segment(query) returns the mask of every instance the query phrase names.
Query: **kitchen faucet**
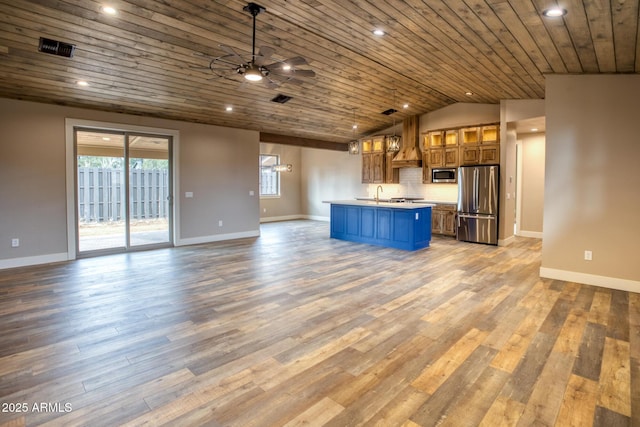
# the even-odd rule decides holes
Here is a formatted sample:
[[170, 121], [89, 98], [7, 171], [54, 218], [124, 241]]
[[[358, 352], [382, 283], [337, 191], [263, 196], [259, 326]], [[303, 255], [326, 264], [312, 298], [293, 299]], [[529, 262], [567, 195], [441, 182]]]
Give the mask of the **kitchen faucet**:
[[375, 197], [376, 203], [379, 203], [379, 192], [383, 192], [383, 187], [380, 185], [378, 185], [376, 191], [376, 199]]

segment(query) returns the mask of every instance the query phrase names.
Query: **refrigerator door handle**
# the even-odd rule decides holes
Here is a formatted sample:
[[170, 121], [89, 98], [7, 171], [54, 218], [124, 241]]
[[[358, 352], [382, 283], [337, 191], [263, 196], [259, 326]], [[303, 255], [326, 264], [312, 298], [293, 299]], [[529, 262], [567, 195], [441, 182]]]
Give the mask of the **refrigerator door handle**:
[[479, 211], [479, 170], [478, 168], [474, 168], [474, 176], [473, 174], [474, 181], [473, 185], [474, 199], [474, 209]]
[[460, 218], [479, 219], [490, 219], [495, 218], [495, 215], [491, 215], [465, 214], [458, 213], [458, 224], [460, 224]]

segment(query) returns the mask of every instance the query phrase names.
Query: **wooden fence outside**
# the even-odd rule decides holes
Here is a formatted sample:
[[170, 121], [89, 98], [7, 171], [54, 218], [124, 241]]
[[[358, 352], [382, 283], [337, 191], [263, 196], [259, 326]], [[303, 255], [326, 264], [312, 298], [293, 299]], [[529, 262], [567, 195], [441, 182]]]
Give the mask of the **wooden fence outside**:
[[[119, 169], [80, 167], [78, 171], [78, 188], [79, 216], [81, 222], [98, 222], [123, 221], [125, 217], [125, 188], [124, 171]], [[168, 200], [169, 194], [169, 186], [168, 171], [160, 169], [130, 169], [130, 219], [145, 220], [164, 218], [168, 218], [169, 206]]]

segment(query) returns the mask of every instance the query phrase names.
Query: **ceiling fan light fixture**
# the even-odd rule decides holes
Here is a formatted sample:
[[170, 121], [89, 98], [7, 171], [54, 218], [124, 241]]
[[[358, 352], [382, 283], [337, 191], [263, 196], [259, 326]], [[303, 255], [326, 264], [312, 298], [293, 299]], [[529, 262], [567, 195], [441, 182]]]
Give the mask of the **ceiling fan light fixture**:
[[244, 73], [244, 77], [245, 79], [250, 81], [255, 82], [262, 80], [263, 77], [261, 71], [257, 68], [252, 65], [250, 65], [246, 70]]

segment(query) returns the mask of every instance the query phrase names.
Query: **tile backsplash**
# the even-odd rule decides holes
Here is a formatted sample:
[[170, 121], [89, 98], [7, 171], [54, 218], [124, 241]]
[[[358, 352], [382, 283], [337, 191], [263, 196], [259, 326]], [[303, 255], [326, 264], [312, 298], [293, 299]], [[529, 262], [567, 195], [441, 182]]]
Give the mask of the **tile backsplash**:
[[[422, 184], [422, 168], [400, 168], [400, 184], [382, 184], [384, 197], [417, 196], [424, 198], [425, 200], [437, 202], [446, 202], [455, 203], [457, 200], [457, 184]], [[367, 196], [375, 195], [378, 184], [367, 184]]]

